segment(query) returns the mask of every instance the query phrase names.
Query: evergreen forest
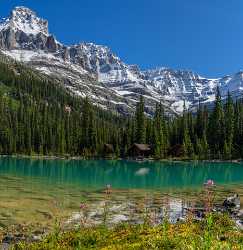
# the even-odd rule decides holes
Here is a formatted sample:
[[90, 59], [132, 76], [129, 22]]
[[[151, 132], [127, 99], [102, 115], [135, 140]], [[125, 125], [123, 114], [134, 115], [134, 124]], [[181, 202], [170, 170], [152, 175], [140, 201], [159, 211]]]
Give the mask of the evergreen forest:
[[185, 107], [182, 116], [172, 116], [165, 113], [162, 104], [157, 104], [155, 113], [153, 117], [147, 116], [144, 111], [145, 106], [143, 96], [141, 96], [134, 115], [124, 116], [103, 110], [91, 104], [88, 98], [84, 99], [73, 96], [59, 83], [50, 78], [41, 75], [28, 68], [16, 63], [7, 63], [1, 60], [0, 65], [0, 155], [12, 155], [16, 154], [33, 155], [77, 156], [84, 157], [104, 157], [104, 144], [111, 144], [114, 149], [114, 157], [127, 157], [129, 149], [134, 143], [151, 145], [151, 157], [158, 159], [178, 158], [193, 159], [238, 159], [243, 157], [243, 103], [241, 99], [233, 100], [229, 92], [226, 99], [222, 99], [218, 88], [214, 105], [209, 111], [207, 107], [199, 103], [197, 111], [189, 112]]

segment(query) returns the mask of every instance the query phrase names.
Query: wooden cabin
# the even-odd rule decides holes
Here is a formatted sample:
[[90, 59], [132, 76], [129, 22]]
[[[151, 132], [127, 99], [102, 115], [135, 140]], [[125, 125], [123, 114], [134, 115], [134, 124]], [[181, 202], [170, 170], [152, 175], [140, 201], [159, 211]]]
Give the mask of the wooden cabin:
[[104, 156], [105, 157], [110, 158], [114, 156], [115, 151], [113, 145], [111, 144], [104, 144], [104, 150], [103, 148]]
[[129, 156], [134, 157], [142, 158], [147, 157], [151, 154], [151, 146], [147, 144], [140, 144], [134, 143], [130, 148], [128, 151]]
[[114, 152], [114, 148], [112, 144], [104, 144], [104, 153], [107, 154], [113, 154]]

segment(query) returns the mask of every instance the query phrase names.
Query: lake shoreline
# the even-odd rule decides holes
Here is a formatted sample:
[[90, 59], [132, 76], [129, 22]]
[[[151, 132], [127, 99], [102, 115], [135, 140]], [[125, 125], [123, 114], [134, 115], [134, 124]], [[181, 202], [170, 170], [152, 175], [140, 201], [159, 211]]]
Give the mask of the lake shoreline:
[[[213, 186], [215, 210], [222, 214], [225, 209], [225, 200], [232, 197], [236, 194], [243, 198], [242, 179], [243, 165], [228, 163], [224, 164], [178, 161], [156, 161], [141, 162], [116, 160], [112, 161], [93, 160], [79, 161], [65, 160], [65, 158], [56, 157], [16, 155], [12, 156], [6, 155], [1, 158], [1, 187], [8, 187], [1, 195], [1, 204], [0, 214], [2, 225], [3, 243], [7, 245], [23, 242], [37, 244], [44, 238], [49, 238], [55, 228], [55, 221], [59, 221], [63, 231], [77, 228], [81, 225], [103, 225], [104, 221], [108, 229], [120, 223], [130, 223], [131, 226], [144, 223], [146, 218], [151, 218], [152, 228], [163, 221], [165, 214], [171, 223], [172, 228], [178, 220], [181, 224], [187, 219], [186, 214], [194, 210], [196, 224], [202, 220], [205, 207], [203, 203], [206, 196], [205, 186], [206, 180], [213, 180], [215, 184]], [[232, 217], [232, 222], [237, 222], [243, 229], [243, 211], [237, 211], [237, 217]], [[37, 160], [42, 158], [52, 160]], [[22, 228], [27, 228], [25, 232]]]
[[142, 159], [124, 158], [114, 158], [96, 157], [92, 157], [72, 156], [68, 156], [48, 155], [33, 155], [18, 154], [14, 155], [0, 155], [1, 158], [7, 157], [16, 158], [30, 159], [37, 160], [88, 160], [97, 160], [118, 161], [120, 160], [138, 162], [174, 162], [172, 163], [181, 162], [187, 162], [216, 163], [238, 163], [238, 164], [242, 163], [243, 159], [222, 160], [218, 159], [210, 159], [204, 160], [185, 158], [172, 158], [164, 159], [146, 158]]

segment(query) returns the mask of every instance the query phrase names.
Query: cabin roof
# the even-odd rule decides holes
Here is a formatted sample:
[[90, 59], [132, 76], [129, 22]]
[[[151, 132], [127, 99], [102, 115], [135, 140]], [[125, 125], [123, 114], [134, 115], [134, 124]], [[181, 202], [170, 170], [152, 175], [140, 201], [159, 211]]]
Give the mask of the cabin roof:
[[146, 144], [140, 144], [134, 143], [132, 147], [135, 147], [141, 151], [150, 151], [151, 149], [150, 145]]
[[104, 144], [104, 147], [112, 151], [114, 151], [114, 148], [112, 144]]

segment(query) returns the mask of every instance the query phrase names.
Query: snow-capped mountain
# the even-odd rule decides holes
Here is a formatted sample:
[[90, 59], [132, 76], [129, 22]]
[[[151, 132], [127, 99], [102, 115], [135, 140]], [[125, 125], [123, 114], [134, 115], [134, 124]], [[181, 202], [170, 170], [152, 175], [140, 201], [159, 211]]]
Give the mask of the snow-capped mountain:
[[0, 29], [8, 29], [10, 26], [13, 30], [18, 31], [22, 31], [27, 34], [31, 34], [36, 35], [40, 33], [42, 33], [46, 35], [48, 35], [48, 23], [47, 21], [37, 17], [35, 13], [31, 10], [27, 8], [23, 7], [16, 7], [11, 13], [10, 17], [6, 19], [4, 19], [1, 23]]
[[11, 12], [10, 17], [0, 20], [0, 48], [1, 52], [38, 70], [61, 80], [67, 89], [73, 93], [82, 97], [87, 96], [96, 104], [106, 109], [116, 110], [124, 113], [128, 113], [134, 110], [137, 101], [142, 93], [145, 99], [147, 113], [153, 112], [156, 102], [161, 101], [169, 112], [181, 113], [183, 109], [183, 102], [189, 109], [197, 106], [199, 101], [205, 103], [213, 101], [216, 87], [219, 86], [224, 95], [228, 90], [238, 94], [243, 91], [243, 71], [232, 76], [228, 76], [218, 79], [210, 79], [204, 78], [190, 71], [176, 70], [164, 68], [159, 68], [154, 70], [142, 71], [135, 65], [127, 65], [107, 47], [90, 43], [82, 43], [70, 46], [66, 46], [56, 40], [56, 39], [48, 30], [48, 22], [41, 18], [37, 17], [36, 13], [29, 9], [24, 7], [17, 7]]

